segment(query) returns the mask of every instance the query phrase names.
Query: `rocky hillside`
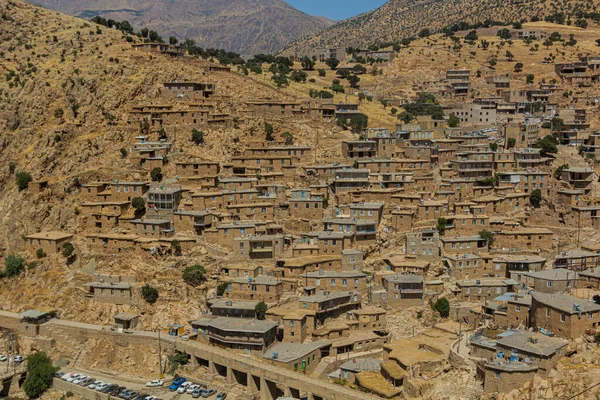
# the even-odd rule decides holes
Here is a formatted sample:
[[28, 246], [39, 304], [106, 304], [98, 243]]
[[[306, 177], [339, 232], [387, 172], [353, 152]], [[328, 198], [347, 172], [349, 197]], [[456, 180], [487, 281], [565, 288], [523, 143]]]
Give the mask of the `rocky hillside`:
[[378, 9], [343, 21], [311, 37], [301, 39], [284, 50], [284, 54], [304, 51], [310, 47], [326, 45], [365, 47], [373, 44], [394, 42], [416, 35], [424, 28], [428, 28], [433, 32], [439, 31], [444, 27], [460, 22], [466, 22], [471, 24], [482, 23], [487, 20], [510, 22], [529, 20], [534, 17], [543, 20], [544, 16], [560, 13], [564, 13], [567, 20], [581, 12], [596, 12], [600, 2], [596, 0], [532, 0], [516, 1], [494, 0], [454, 0], [450, 1], [430, 0], [391, 0]]
[[181, 39], [192, 38], [202, 47], [220, 48], [250, 56], [259, 53], [272, 53], [300, 38], [317, 32], [331, 25], [332, 21], [323, 18], [310, 16], [294, 8], [282, 0], [231, 0], [225, 1], [203, 0], [178, 0], [174, 1], [154, 0], [106, 0], [102, 1], [88, 0], [34, 0], [35, 3], [51, 9], [88, 19], [96, 15], [120, 21], [127, 20], [136, 28], [146, 27], [155, 30], [165, 37], [173, 35]]

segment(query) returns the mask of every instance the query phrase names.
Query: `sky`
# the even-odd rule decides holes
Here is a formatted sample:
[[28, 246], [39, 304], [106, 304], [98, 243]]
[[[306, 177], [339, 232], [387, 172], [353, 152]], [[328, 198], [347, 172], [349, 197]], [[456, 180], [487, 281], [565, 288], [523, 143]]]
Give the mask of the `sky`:
[[387, 2], [387, 0], [285, 0], [290, 4], [300, 10], [308, 14], [318, 16], [324, 16], [333, 20], [342, 20], [377, 8]]

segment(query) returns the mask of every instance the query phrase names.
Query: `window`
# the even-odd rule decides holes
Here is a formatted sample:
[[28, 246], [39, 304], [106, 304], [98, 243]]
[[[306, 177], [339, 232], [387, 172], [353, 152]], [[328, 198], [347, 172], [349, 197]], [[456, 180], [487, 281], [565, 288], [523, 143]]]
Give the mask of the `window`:
[[547, 282], [547, 287], [550, 287], [548, 288], [552, 287], [552, 282], [550, 281]]
[[295, 321], [292, 320], [292, 322], [291, 320], [289, 325], [290, 327], [294, 327], [294, 325]]
[[315, 281], [315, 285], [318, 286], [320, 286], [320, 279], [316, 279]]
[[347, 281], [348, 280], [344, 279], [342, 281], [342, 286], [347, 286]]
[[549, 310], [551, 309], [546, 309], [546, 317], [549, 318], [550, 318], [551, 311]]
[[331, 279], [331, 284], [332, 288], [334, 286], [336, 286], [336, 280], [335, 279]]
[[565, 313], [561, 313], [561, 322], [563, 322], [563, 324], [566, 320], [566, 315]]
[[515, 312], [520, 312], [520, 306], [515, 306]]

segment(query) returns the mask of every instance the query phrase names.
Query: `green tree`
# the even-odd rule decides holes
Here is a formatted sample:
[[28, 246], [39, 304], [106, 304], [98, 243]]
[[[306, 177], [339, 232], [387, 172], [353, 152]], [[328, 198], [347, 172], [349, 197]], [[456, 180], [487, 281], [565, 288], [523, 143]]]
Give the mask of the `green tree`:
[[284, 140], [286, 145], [293, 145], [294, 143], [294, 137], [291, 133], [286, 131], [281, 135]]
[[273, 125], [269, 124], [270, 123], [265, 122], [265, 126], [266, 141], [274, 141], [274, 135], [273, 137], [274, 131]]
[[465, 40], [470, 41], [476, 41], [478, 38], [477, 32], [476, 30], [472, 30], [465, 36]]
[[36, 257], [39, 259], [46, 257], [47, 254], [46, 254], [42, 248], [40, 248], [36, 250]]
[[419, 32], [418, 36], [422, 38], [427, 37], [431, 35], [431, 32], [429, 28], [424, 28]]
[[515, 147], [516, 145], [516, 139], [512, 137], [507, 140], [507, 149], [511, 149]]
[[562, 174], [565, 169], [569, 169], [570, 165], [568, 164], [564, 164], [560, 166], [555, 170], [554, 175], [555, 179], [560, 180], [562, 176]]
[[264, 320], [265, 318], [268, 307], [267, 306], [262, 300], [261, 302], [257, 303], [255, 307], [255, 309], [256, 319], [260, 320]]
[[523, 63], [519, 62], [515, 64], [514, 71], [516, 72], [520, 72], [522, 71], [524, 66]]
[[189, 363], [189, 355], [185, 352], [176, 351], [175, 353], [168, 356], [169, 373], [172, 374], [176, 371], [178, 367], [186, 365]]
[[302, 83], [306, 82], [307, 77], [307, 73], [303, 71], [297, 70], [293, 70], [290, 76], [290, 78], [295, 82], [302, 82]]
[[28, 184], [32, 181], [32, 177], [31, 176], [28, 172], [25, 172], [21, 171], [23, 172], [18, 172], [15, 176], [16, 184], [20, 191], [24, 190], [28, 188]]
[[313, 70], [314, 68], [315, 63], [310, 57], [306, 56], [304, 56], [301, 60], [301, 64], [303, 69], [306, 70]]
[[537, 189], [533, 191], [532, 191], [530, 195], [530, 201], [534, 208], [539, 208], [542, 200], [542, 195], [541, 190]]
[[414, 118], [414, 114], [413, 116], [411, 113], [404, 111], [398, 115], [398, 119], [399, 119], [406, 124], [410, 123]]
[[507, 60], [512, 61], [514, 58], [514, 54], [511, 52], [507, 50], [505, 55], [507, 59]]
[[150, 175], [152, 181], [157, 182], [161, 181], [163, 177], [162, 173], [162, 169], [160, 167], [156, 167], [151, 170]]
[[170, 36], [169, 39], [169, 44], [173, 45], [177, 45], [178, 41], [178, 39], [174, 36]]
[[172, 253], [176, 255], [181, 255], [182, 247], [181, 248], [181, 243], [177, 240], [176, 239], [171, 241], [171, 245]]
[[192, 131], [191, 138], [193, 142], [197, 145], [205, 144], [204, 143], [205, 141], [204, 136], [205, 138], [205, 133], [194, 128]]
[[492, 232], [485, 230], [483, 230], [479, 232], [479, 236], [487, 242], [488, 250], [491, 249], [492, 246], [494, 242], [494, 236]]
[[588, 27], [588, 23], [587, 20], [583, 19], [579, 19], [575, 21], [574, 25], [581, 28], [586, 29]]
[[54, 113], [54, 117], [57, 119], [62, 119], [64, 115], [64, 110], [61, 108], [57, 108]]
[[558, 151], [558, 149], [556, 141], [550, 138], [551, 134], [541, 139], [538, 139], [534, 145], [535, 148], [540, 148], [541, 150], [541, 155], [556, 154]]
[[146, 210], [146, 206], [144, 198], [140, 197], [134, 197], [131, 202], [131, 204], [135, 211], [135, 214], [136, 218], [140, 218], [145, 212]]
[[494, 152], [496, 152], [498, 149], [498, 144], [494, 142], [490, 143], [489, 144], [490, 150]]
[[326, 75], [326, 71], [323, 69], [319, 69], [318, 72], [318, 76], [321, 77], [325, 77]]
[[14, 277], [20, 275], [24, 271], [25, 263], [25, 259], [17, 254], [11, 254], [5, 258], [5, 275], [9, 277]]
[[497, 36], [501, 38], [502, 39], [507, 40], [511, 38], [511, 34], [509, 30], [510, 29], [505, 28], [503, 29], [502, 29], [497, 32]]
[[340, 63], [340, 61], [338, 59], [334, 58], [328, 58], [325, 63], [331, 70], [335, 70], [338, 66]]
[[437, 222], [437, 229], [440, 235], [440, 236], [444, 236], [446, 228], [447, 222], [446, 218], [440, 217]]
[[192, 286], [196, 287], [205, 282], [206, 280], [206, 271], [204, 267], [198, 264], [192, 266], [186, 267], [183, 272], [183, 281]]
[[216, 289], [217, 295], [218, 296], [223, 296], [228, 287], [228, 283], [227, 282], [223, 282], [219, 284]]
[[73, 254], [75, 250], [74, 245], [70, 242], [66, 242], [68, 243], [64, 243], [62, 247], [63, 247], [62, 255], [67, 258], [70, 258]]
[[434, 306], [434, 307], [439, 313], [442, 318], [446, 318], [449, 316], [450, 312], [450, 306], [449, 301], [445, 298], [439, 298], [436, 302]]
[[360, 78], [355, 74], [354, 74], [347, 76], [347, 80], [352, 88], [357, 88], [359, 87], [358, 84], [360, 82]]
[[128, 152], [125, 148], [121, 148], [120, 150], [121, 156], [122, 158], [126, 158], [128, 154]]
[[153, 287], [148, 284], [147, 284], [141, 288], [141, 295], [144, 300], [150, 304], [154, 304], [157, 301], [159, 294], [157, 289]]
[[359, 113], [357, 114], [351, 118], [349, 125], [352, 131], [356, 133], [360, 133], [361, 132], [368, 127], [368, 122], [369, 118], [366, 114]]
[[37, 352], [32, 354], [31, 354], [26, 358], [27, 364], [27, 375], [23, 385], [23, 389], [26, 395], [30, 398], [39, 398], [46, 390], [52, 386], [53, 376], [57, 370], [53, 365], [51, 360], [45, 352]]
[[561, 132], [565, 130], [565, 127], [564, 120], [558, 117], [553, 117], [550, 124], [552, 132], [557, 133]]
[[451, 114], [449, 117], [448, 122], [448, 126], [451, 127], [458, 127], [460, 124], [460, 118], [458, 118], [455, 114]]
[[534, 74], [528, 74], [526, 77], [526, 83], [529, 84], [533, 84], [535, 79], [535, 78]]
[[392, 115], [396, 115], [398, 111], [398, 109], [394, 107], [392, 107], [390, 111], [390, 112]]

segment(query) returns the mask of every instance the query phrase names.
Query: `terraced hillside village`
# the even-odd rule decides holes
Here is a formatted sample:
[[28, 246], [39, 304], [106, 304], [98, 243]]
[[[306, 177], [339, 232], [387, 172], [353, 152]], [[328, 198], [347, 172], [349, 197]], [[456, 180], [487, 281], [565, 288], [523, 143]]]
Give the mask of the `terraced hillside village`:
[[[285, 56], [260, 54], [244, 59], [237, 54], [199, 47], [191, 39], [162, 40], [158, 31], [137, 32], [122, 21], [77, 19], [18, 0], [0, 0], [0, 183], [0, 245], [4, 266], [0, 280], [0, 356], [2, 396], [93, 399], [115, 397], [151, 400], [199, 396], [233, 399], [515, 399], [594, 398], [598, 397], [600, 296], [598, 212], [600, 28], [592, 1], [584, 15], [560, 3], [547, 2], [534, 20], [482, 23], [465, 12], [464, 25], [436, 25], [411, 37], [400, 34], [354, 45], [320, 41]], [[64, 375], [54, 377], [44, 363], [56, 365]], [[371, 15], [376, 15], [402, 2], [391, 2]]]

